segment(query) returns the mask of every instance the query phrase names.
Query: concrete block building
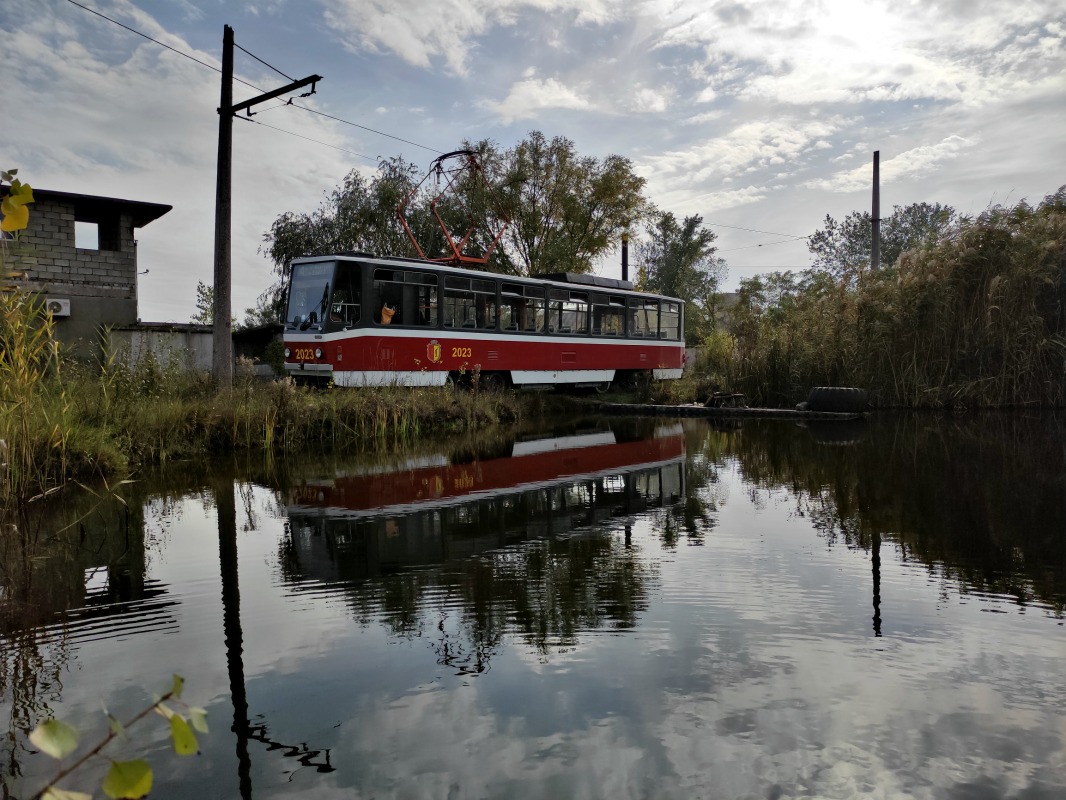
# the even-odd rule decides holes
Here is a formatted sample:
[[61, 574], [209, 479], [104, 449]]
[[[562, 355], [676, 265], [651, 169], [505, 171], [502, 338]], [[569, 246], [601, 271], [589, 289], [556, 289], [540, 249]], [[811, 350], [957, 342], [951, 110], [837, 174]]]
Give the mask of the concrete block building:
[[138, 320], [137, 298], [138, 268], [135, 232], [170, 211], [173, 206], [160, 204], [36, 189], [28, 226], [17, 242], [7, 242], [14, 267], [27, 273], [24, 278], [16, 282], [21, 288], [38, 293], [46, 299], [55, 319], [57, 338], [74, 354], [86, 357], [99, 353], [100, 327], [120, 327], [134, 325]]

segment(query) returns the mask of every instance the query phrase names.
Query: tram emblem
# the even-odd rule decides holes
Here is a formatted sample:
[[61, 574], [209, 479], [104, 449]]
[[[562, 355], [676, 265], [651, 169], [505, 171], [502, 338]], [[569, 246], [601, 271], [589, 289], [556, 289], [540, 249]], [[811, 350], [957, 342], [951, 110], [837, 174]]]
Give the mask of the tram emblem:
[[440, 362], [442, 355], [442, 349], [440, 343], [436, 340], [431, 340], [427, 345], [427, 358], [432, 363], [436, 363]]

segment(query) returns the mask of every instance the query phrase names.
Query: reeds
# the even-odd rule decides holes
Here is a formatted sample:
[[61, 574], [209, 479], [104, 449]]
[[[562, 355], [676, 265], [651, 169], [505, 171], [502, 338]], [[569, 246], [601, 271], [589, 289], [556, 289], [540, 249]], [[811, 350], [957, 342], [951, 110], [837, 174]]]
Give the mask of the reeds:
[[903, 253], [895, 264], [877, 272], [846, 276], [838, 281], [825, 272], [813, 272], [798, 280], [788, 273], [744, 282], [732, 316], [733, 355], [718, 368], [729, 385], [761, 404], [787, 406], [804, 399], [811, 385], [848, 385], [866, 388], [876, 405], [911, 407], [1060, 407], [1066, 405], [1066, 187], [1033, 208], [1023, 203], [1011, 208], [993, 208], [974, 219], [960, 219], [939, 242]]

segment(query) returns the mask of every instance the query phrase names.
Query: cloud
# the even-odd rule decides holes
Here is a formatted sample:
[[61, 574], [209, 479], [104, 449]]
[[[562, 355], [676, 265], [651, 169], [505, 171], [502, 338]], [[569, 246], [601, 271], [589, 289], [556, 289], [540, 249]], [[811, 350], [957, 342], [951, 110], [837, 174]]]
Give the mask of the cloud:
[[341, 0], [324, 6], [324, 20], [338, 34], [342, 45], [349, 50], [368, 50], [372, 52], [392, 52], [413, 66], [429, 68], [435, 59], [443, 59], [449, 70], [458, 75], [467, 75], [470, 53], [478, 48], [480, 38], [493, 28], [515, 26], [523, 14], [538, 12], [543, 15], [565, 15], [571, 17], [575, 25], [602, 25], [615, 18], [615, 9], [623, 5], [622, 0], [410, 0], [401, 4], [384, 0]]
[[[887, 183], [934, 172], [945, 162], [955, 159], [967, 148], [973, 146], [976, 142], [957, 135], [952, 135], [935, 144], [915, 147], [880, 163], [880, 174], [882, 182]], [[868, 161], [853, 169], [839, 172], [827, 178], [816, 179], [807, 183], [809, 187], [833, 191], [853, 191], [869, 187], [871, 183], [871, 166]]]
[[533, 118], [541, 111], [547, 109], [565, 109], [582, 110], [591, 108], [593, 104], [576, 90], [566, 86], [553, 78], [541, 79], [530, 77], [513, 84], [506, 98], [498, 103], [487, 101], [484, 105], [499, 116], [504, 123]]
[[[8, 63], [20, 63], [20, 78], [5, 85], [5, 108], [18, 109], [19, 134], [6, 137], [5, 159], [36, 187], [170, 204], [174, 210], [137, 232], [140, 267], [151, 271], [140, 279], [139, 300], [144, 319], [186, 321], [194, 310], [196, 280], [213, 281], [214, 180], [217, 145], [219, 76], [201, 66], [108, 24], [56, 15], [30, 0], [5, 4], [5, 14], [17, 24], [0, 26], [0, 49]], [[285, 210], [315, 208], [321, 199], [320, 186], [334, 184], [349, 168], [347, 155], [269, 130], [235, 120], [233, 184], [233, 310], [238, 317], [273, 280], [269, 263], [254, 251], [266, 228]], [[289, 109], [255, 118], [334, 145], [357, 150], [331, 122]], [[166, 32], [146, 13], [122, 2], [108, 14], [210, 64], [215, 57]], [[241, 98], [253, 92], [242, 86]], [[268, 86], [273, 78], [260, 76]]]

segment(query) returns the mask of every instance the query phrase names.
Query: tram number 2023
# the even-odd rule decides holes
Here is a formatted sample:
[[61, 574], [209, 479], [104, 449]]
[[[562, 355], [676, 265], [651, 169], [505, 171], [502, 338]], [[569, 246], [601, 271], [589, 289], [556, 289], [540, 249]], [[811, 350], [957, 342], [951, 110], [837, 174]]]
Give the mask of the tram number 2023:
[[468, 347], [451, 347], [451, 356], [454, 358], [468, 358], [472, 357], [472, 348]]

